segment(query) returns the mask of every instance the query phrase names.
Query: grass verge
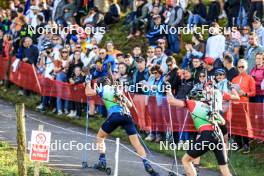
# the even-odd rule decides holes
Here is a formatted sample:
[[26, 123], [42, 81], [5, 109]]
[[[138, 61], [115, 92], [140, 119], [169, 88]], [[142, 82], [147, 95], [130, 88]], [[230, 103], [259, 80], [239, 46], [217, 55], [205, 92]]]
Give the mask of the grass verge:
[[[3, 176], [14, 176], [18, 175], [17, 162], [17, 154], [15, 149], [13, 148], [8, 144], [6, 142], [0, 141], [0, 175]], [[64, 176], [64, 174], [60, 171], [53, 169], [47, 167], [42, 165], [40, 168], [40, 175], [44, 176]], [[34, 174], [34, 166], [32, 162], [28, 160], [27, 161], [27, 172], [28, 176], [33, 176]]]
[[[229, 158], [232, 165], [239, 176], [249, 176], [247, 175], [255, 176], [262, 175], [259, 173], [264, 173], [264, 149], [263, 144], [258, 144], [253, 142], [251, 145], [251, 150], [250, 154], [244, 155], [239, 152], [233, 152]], [[36, 106], [40, 100], [40, 96], [36, 95], [24, 96], [17, 96], [18, 88], [13, 85], [7, 90], [3, 87], [0, 88], [0, 98], [13, 103], [24, 102], [27, 108], [34, 110]], [[201, 161], [201, 165], [209, 169], [217, 170], [218, 167], [213, 152], [208, 152], [203, 156]], [[80, 120], [76, 120], [70, 119], [64, 116], [58, 116], [50, 112], [43, 113], [53, 118], [54, 118], [74, 124], [85, 128], [85, 117]], [[146, 142], [146, 144], [151, 151], [153, 151], [164, 154], [168, 156], [173, 156], [173, 150], [160, 150], [160, 145], [155, 143]], [[89, 123], [89, 128], [96, 133], [105, 119], [101, 117], [96, 117], [94, 118], [90, 118]], [[113, 137], [117, 137], [121, 138], [122, 142], [128, 143], [128, 139], [124, 131], [120, 129], [118, 129], [110, 135]], [[181, 150], [177, 150], [177, 156], [178, 158], [182, 157], [185, 152]]]

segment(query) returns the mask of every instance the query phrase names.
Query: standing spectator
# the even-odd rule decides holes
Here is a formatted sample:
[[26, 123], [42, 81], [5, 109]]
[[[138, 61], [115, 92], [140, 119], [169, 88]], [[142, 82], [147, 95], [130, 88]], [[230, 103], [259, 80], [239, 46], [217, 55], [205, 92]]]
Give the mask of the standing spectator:
[[123, 62], [122, 62], [118, 64], [118, 69], [120, 76], [119, 75], [119, 80], [122, 86], [123, 85], [130, 85], [131, 83], [132, 82], [130, 77], [128, 76], [127, 71], [128, 66]]
[[227, 0], [224, 7], [227, 15], [228, 23], [228, 27], [232, 27], [236, 24], [239, 13], [240, 7], [240, 0]]
[[249, 45], [248, 40], [250, 31], [250, 27], [249, 26], [245, 26], [242, 28], [241, 37], [241, 52], [240, 50], [241, 55], [245, 55], [245, 51], [246, 49]]
[[[68, 117], [80, 119], [81, 117], [81, 104], [80, 102], [76, 102], [70, 101], [69, 103], [70, 109], [71, 109], [69, 114], [67, 115]], [[77, 66], [74, 69], [74, 73], [73, 78], [72, 76], [69, 80], [69, 83], [72, 85], [76, 85], [80, 84], [84, 82], [84, 77], [82, 76], [82, 72], [81, 67]]]
[[167, 64], [166, 66], [166, 61], [168, 57], [164, 52], [161, 47], [160, 48], [159, 46], [155, 48], [155, 55], [157, 58], [153, 61], [153, 65], [157, 65], [156, 64], [160, 65], [163, 72], [163, 73], [167, 73], [168, 69]]
[[106, 25], [113, 24], [119, 22], [120, 18], [120, 14], [121, 12], [120, 7], [116, 1], [117, 0], [110, 0], [110, 4], [111, 3], [108, 11], [105, 16], [104, 20]]
[[249, 73], [256, 65], [255, 61], [256, 53], [263, 52], [264, 52], [264, 47], [260, 46], [258, 42], [257, 36], [253, 31], [251, 34], [250, 32], [249, 38], [249, 42], [248, 40], [249, 46], [248, 48], [247, 48], [245, 56], [247, 60], [248, 64], [248, 68], [247, 72]]
[[194, 83], [197, 83], [199, 80], [199, 76], [201, 71], [203, 71], [203, 67], [201, 61], [201, 59], [197, 57], [193, 56], [191, 61], [192, 63], [191, 71], [193, 80], [194, 80]]
[[114, 48], [114, 43], [112, 41], [108, 41], [107, 43], [106, 41], [106, 46], [107, 54], [112, 55], [116, 60], [117, 54], [121, 54], [121, 51], [118, 50]]
[[171, 86], [171, 89], [172, 93], [176, 93], [177, 91], [177, 87], [180, 82], [180, 78], [178, 74], [178, 70], [179, 70], [177, 65], [176, 62], [175, 58], [171, 56], [170, 55], [166, 61], [166, 63], [168, 67], [168, 74], [167, 72], [166, 77], [165, 79], [167, 83], [168, 81]]
[[146, 66], [146, 62], [144, 58], [143, 57], [139, 57], [137, 60], [138, 69], [133, 73], [132, 82], [132, 83], [136, 88], [137, 89], [131, 92], [135, 92], [140, 94], [144, 94], [143, 90], [141, 89], [139, 85], [145, 82], [149, 79], [149, 71], [147, 67]]
[[83, 62], [81, 60], [81, 52], [79, 51], [75, 51], [73, 55], [73, 59], [74, 60], [70, 61], [68, 70], [67, 71], [67, 77], [68, 79], [74, 76], [74, 71], [75, 67], [81, 67], [82, 69], [83, 65]]
[[[38, 64], [37, 63], [38, 71], [39, 73], [43, 74], [44, 78], [50, 79], [53, 80], [55, 79], [54, 74], [54, 58], [52, 54], [52, 50], [53, 45], [50, 43], [47, 47], [47, 49], [41, 53]], [[49, 104], [51, 104], [52, 98], [47, 96], [42, 96], [40, 105], [37, 106], [36, 109], [42, 112], [45, 112]]]
[[159, 130], [157, 121], [158, 122], [161, 122], [163, 119], [162, 108], [164, 101], [163, 96], [165, 95], [164, 88], [165, 78], [164, 76], [161, 68], [160, 65], [156, 65], [151, 68], [151, 72], [152, 74], [149, 78], [147, 84], [146, 82], [142, 83], [145, 84], [149, 89], [147, 90], [149, 90], [148, 94], [151, 95], [155, 96], [157, 109], [156, 107], [154, 110], [152, 107], [148, 106], [148, 108], [152, 108], [153, 109], [148, 109], [149, 113], [150, 113], [152, 118], [151, 121], [153, 122], [152, 129], [148, 135], [145, 139], [147, 141], [154, 141], [158, 143], [159, 142], [162, 140], [162, 134]]
[[[243, 114], [242, 116], [241, 113], [239, 118], [246, 118], [246, 121], [251, 121], [247, 118], [249, 118], [249, 109], [248, 105], [249, 99], [250, 97], [254, 97], [256, 94], [256, 83], [254, 79], [249, 75], [246, 73], [247, 67], [248, 65], [246, 60], [244, 59], [239, 59], [237, 68], [238, 66], [239, 75], [235, 77], [232, 81], [232, 83], [238, 85], [236, 89], [239, 94], [240, 98], [239, 103], [238, 105], [234, 104], [233, 107], [234, 108], [239, 108], [239, 111], [237, 110], [236, 112], [242, 112]], [[249, 139], [246, 137], [237, 137], [237, 139], [236, 140], [239, 146], [239, 147], [243, 147], [243, 153], [248, 153], [250, 152], [249, 143]], [[252, 129], [251, 124], [247, 124], [246, 129]]]
[[[223, 58], [223, 54], [225, 50], [225, 37], [221, 34], [220, 33], [219, 25], [216, 23], [214, 23], [213, 26], [213, 32], [212, 36], [208, 38], [206, 45], [206, 52], [205, 56], [207, 57], [208, 56], [213, 58], [214, 60], [221, 59]], [[216, 44], [217, 42], [217, 46]]]
[[213, 76], [214, 76], [214, 72], [215, 70], [213, 64], [214, 66], [214, 59], [211, 57], [205, 57], [203, 61], [204, 63], [204, 68], [206, 69], [207, 77], [209, 78]]
[[186, 43], [185, 47], [187, 52], [183, 59], [182, 68], [186, 68], [190, 66], [191, 66], [191, 64], [190, 62], [192, 58], [190, 57], [194, 56], [198, 58], [202, 58], [204, 54], [205, 50], [205, 44], [203, 38], [201, 34], [194, 34], [192, 37], [192, 43]]
[[27, 37], [22, 40], [22, 47], [19, 48], [18, 52], [16, 57], [20, 59], [21, 61], [31, 64], [36, 64], [39, 56], [39, 52], [37, 47], [35, 47], [32, 43], [32, 39], [28, 37]]
[[264, 80], [264, 53], [257, 53], [255, 58], [256, 60], [256, 67], [255, 67], [251, 70], [250, 75], [255, 79], [256, 83], [256, 96], [251, 99], [252, 102], [264, 103], [264, 91], [261, 87], [261, 85]]
[[126, 56], [125, 54], [124, 60], [128, 67], [127, 72], [128, 72], [128, 76], [131, 77], [133, 76], [136, 71], [138, 66], [137, 65], [137, 64], [134, 58], [129, 54], [127, 54]]
[[168, 56], [171, 56], [172, 55], [172, 51], [171, 50], [167, 48], [166, 43], [167, 43], [166, 40], [167, 39], [161, 38], [157, 40], [157, 46], [161, 47], [163, 52]]
[[102, 59], [103, 63], [103, 72], [105, 77], [108, 73], [109, 75], [109, 67], [110, 67], [112, 72], [113, 72], [116, 66], [116, 63], [114, 58], [112, 58], [114, 57], [106, 53], [106, 49], [102, 48], [101, 50], [100, 48], [99, 54], [99, 58]]
[[[66, 114], [66, 116], [69, 112], [69, 102], [68, 100], [64, 100], [61, 98], [63, 94], [62, 90], [62, 86], [60, 82], [66, 83], [67, 81], [68, 83], [67, 74], [67, 67], [62, 67], [62, 62], [58, 60], [57, 59], [54, 63], [55, 69], [54, 67], [54, 72], [56, 75], [56, 81], [59, 81], [56, 84], [57, 97], [56, 101], [57, 111], [57, 115], [62, 115], [64, 109], [64, 114]], [[62, 106], [64, 107], [62, 110]]]
[[[187, 98], [187, 96], [192, 89], [194, 85], [194, 82], [192, 78], [191, 70], [188, 68], [183, 71], [183, 78], [179, 84], [177, 89], [176, 96], [177, 99], [186, 100]], [[189, 139], [190, 141], [190, 133], [188, 132], [183, 132], [179, 133], [179, 138], [180, 142], [186, 141], [187, 143]], [[186, 116], [185, 112], [181, 110], [180, 110], [176, 112], [177, 116], [183, 117]]]
[[234, 62], [237, 63], [239, 56], [239, 54], [240, 44], [238, 40], [234, 38], [232, 38], [232, 34], [231, 31], [229, 31], [224, 34], [225, 36], [225, 52], [226, 52], [230, 53], [233, 57], [234, 58]]
[[257, 18], [259, 17], [254, 17], [254, 20], [252, 24], [254, 31], [256, 34], [258, 38], [258, 41], [259, 45], [263, 46], [264, 48], [264, 28], [262, 24], [261, 23], [261, 19]]
[[233, 59], [232, 55], [225, 55], [224, 58], [223, 62], [224, 68], [225, 66], [226, 77], [228, 81], [232, 81], [234, 77], [238, 76], [238, 70], [235, 68], [233, 63]]
[[147, 54], [146, 63], [147, 61], [146, 65], [149, 69], [154, 65], [152, 64], [155, 59], [156, 59], [155, 52], [155, 48], [153, 47], [148, 47]]

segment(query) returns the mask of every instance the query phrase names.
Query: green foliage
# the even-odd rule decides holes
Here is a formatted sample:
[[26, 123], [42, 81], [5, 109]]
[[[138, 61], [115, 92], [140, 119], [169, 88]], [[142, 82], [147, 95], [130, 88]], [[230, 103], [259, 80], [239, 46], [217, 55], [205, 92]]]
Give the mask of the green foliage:
[[[15, 149], [9, 146], [6, 142], [0, 141], [0, 175], [3, 176], [16, 176], [18, 175], [17, 162], [17, 154]], [[60, 171], [46, 167], [47, 166], [42, 165], [40, 168], [40, 175], [43, 176], [63, 176], [64, 174]], [[28, 176], [33, 176], [34, 174], [34, 167], [33, 163], [28, 160], [27, 161], [27, 167], [28, 165], [27, 172]]]

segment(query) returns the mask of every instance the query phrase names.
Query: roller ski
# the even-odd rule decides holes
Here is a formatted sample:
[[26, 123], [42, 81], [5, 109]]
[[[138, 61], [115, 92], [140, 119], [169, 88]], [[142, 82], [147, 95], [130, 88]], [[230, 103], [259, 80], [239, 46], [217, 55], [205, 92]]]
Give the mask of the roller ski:
[[104, 157], [100, 157], [99, 160], [100, 161], [96, 164], [95, 164], [93, 168], [100, 171], [104, 172], [108, 175], [110, 175], [112, 171], [111, 172], [111, 168], [107, 167], [106, 163], [106, 159]]
[[157, 173], [147, 161], [143, 163], [145, 164], [144, 165], [146, 172], [150, 174], [150, 176], [160, 176], [159, 173]]

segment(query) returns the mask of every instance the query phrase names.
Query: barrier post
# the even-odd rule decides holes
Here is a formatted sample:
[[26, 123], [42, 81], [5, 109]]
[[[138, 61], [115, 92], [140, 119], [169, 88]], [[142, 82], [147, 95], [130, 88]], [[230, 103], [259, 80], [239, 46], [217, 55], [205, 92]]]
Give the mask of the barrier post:
[[[35, 161], [34, 166], [35, 164], [34, 171], [34, 176], [39, 176], [40, 164], [40, 162], [39, 161]], [[43, 125], [39, 125], [38, 127], [38, 131], [43, 131], [44, 130], [44, 126]]]
[[18, 171], [18, 175], [21, 176], [27, 176], [26, 159], [26, 140], [25, 121], [25, 107], [23, 103], [20, 103], [16, 104], [16, 113], [17, 119], [16, 117], [17, 125], [17, 157]]
[[120, 138], [116, 138], [116, 145], [115, 160], [115, 165], [114, 176], [118, 176], [118, 171], [119, 157], [119, 150], [120, 142]]

